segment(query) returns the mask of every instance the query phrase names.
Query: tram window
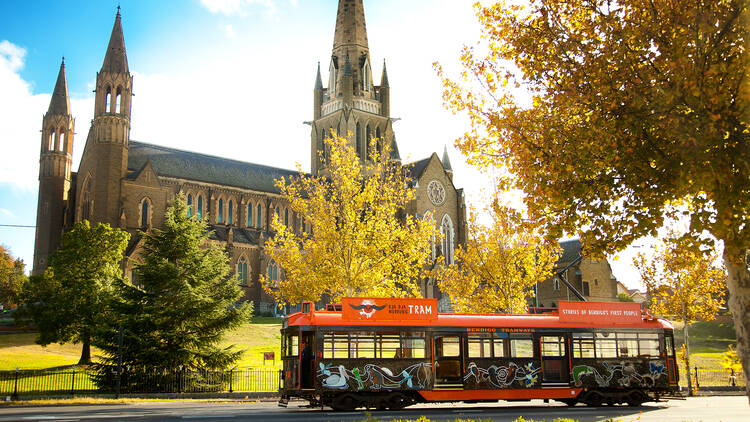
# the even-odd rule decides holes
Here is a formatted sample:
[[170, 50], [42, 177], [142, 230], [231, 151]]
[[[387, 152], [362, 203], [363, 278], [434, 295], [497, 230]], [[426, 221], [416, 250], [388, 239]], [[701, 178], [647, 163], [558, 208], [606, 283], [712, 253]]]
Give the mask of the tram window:
[[550, 357], [559, 356], [565, 356], [565, 350], [564, 337], [560, 336], [541, 336], [541, 350], [542, 356]]
[[505, 339], [501, 338], [494, 338], [493, 348], [494, 356], [495, 358], [500, 357], [505, 357]]
[[297, 334], [291, 334], [286, 336], [285, 346], [286, 356], [297, 356], [299, 351], [299, 344], [298, 342], [299, 338]]
[[375, 335], [371, 332], [359, 332], [357, 333], [351, 333], [349, 345], [350, 346], [349, 355], [350, 358], [375, 358]]
[[510, 356], [513, 357], [528, 358], [533, 357], [533, 344], [532, 340], [530, 336], [524, 335], [512, 335], [510, 339]]
[[674, 356], [675, 353], [673, 337], [669, 336], [666, 336], [665, 338], [666, 348], [667, 355]]
[[456, 357], [460, 356], [460, 338], [457, 336], [446, 336], [444, 337], [436, 337], [435, 339], [436, 355], [439, 357]]
[[349, 349], [349, 339], [347, 334], [343, 333], [325, 333], [324, 338], [323, 357], [327, 359], [344, 359], [349, 357], [348, 351]]
[[593, 333], [572, 333], [573, 340], [572, 338], [573, 358], [595, 358], [594, 345], [594, 337]]
[[638, 355], [638, 347], [637, 334], [633, 333], [618, 333], [617, 336], [618, 347], [619, 357], [634, 357]]
[[492, 357], [492, 350], [493, 338], [489, 335], [482, 334], [478, 335], [470, 335], [468, 338], [468, 356], [476, 358], [488, 358]]
[[411, 333], [406, 333], [402, 334], [402, 353], [404, 358], [425, 358], [425, 340], [423, 332], [415, 332]]
[[378, 334], [376, 342], [376, 357], [381, 358], [399, 358], [403, 357], [400, 345], [400, 339], [398, 333], [394, 333], [390, 334]]
[[641, 333], [638, 335], [639, 341], [639, 356], [660, 356], [659, 337], [659, 333]]
[[614, 333], [605, 332], [603, 333], [596, 333], [596, 358], [617, 358], [617, 343]]

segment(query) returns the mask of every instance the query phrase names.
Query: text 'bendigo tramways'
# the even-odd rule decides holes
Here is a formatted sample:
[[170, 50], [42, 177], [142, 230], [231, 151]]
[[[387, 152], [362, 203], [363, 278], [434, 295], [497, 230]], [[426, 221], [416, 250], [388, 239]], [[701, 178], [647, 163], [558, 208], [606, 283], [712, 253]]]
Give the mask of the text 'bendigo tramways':
[[389, 298], [342, 298], [342, 319], [352, 321], [397, 321], [402, 320], [415, 321], [434, 321], [437, 317], [437, 299]]

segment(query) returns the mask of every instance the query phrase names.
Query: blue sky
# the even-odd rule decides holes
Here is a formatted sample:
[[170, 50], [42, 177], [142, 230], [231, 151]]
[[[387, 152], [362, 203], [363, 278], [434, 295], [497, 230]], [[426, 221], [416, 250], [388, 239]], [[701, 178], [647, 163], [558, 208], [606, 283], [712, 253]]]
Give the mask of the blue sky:
[[[128, 60], [134, 83], [131, 139], [291, 169], [297, 165], [309, 170], [309, 127], [301, 123], [312, 119], [312, 90], [318, 60], [326, 82], [338, 0], [120, 0], [32, 2], [25, 0], [4, 0], [0, 9], [0, 117], [0, 138], [5, 154], [0, 154], [0, 224], [34, 225], [36, 216], [39, 132], [63, 55], [75, 122], [73, 171], [77, 170], [93, 111], [93, 90], [96, 73], [101, 66], [117, 8], [120, 3]], [[462, 156], [451, 146], [468, 126], [464, 117], [454, 115], [442, 106], [441, 85], [432, 67], [437, 60], [452, 74], [457, 74], [461, 47], [478, 41], [479, 33], [470, 0], [364, 0], [374, 79], [379, 82], [382, 60], [387, 59], [393, 116], [402, 119], [394, 126], [403, 160], [411, 162], [447, 148], [455, 171], [455, 185], [466, 189], [468, 203], [480, 208], [492, 186], [492, 175], [481, 173], [466, 164]], [[33, 259], [34, 228], [0, 227], [0, 242], [29, 264]], [[629, 264], [632, 253], [627, 252], [618, 262], [611, 261], [619, 279], [630, 285], [638, 284]]]

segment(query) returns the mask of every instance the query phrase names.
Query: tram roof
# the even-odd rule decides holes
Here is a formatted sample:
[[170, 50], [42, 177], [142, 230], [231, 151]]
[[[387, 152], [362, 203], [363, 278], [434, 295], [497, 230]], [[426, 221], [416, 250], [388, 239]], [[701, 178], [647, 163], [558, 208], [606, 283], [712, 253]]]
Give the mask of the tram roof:
[[551, 312], [544, 314], [523, 314], [519, 315], [501, 314], [470, 314], [438, 313], [436, 319], [432, 321], [399, 320], [393, 321], [362, 320], [358, 321], [345, 320], [342, 316], [342, 312], [317, 310], [308, 313], [298, 312], [285, 316], [284, 327], [291, 326], [370, 326], [393, 327], [453, 327], [526, 328], [595, 328], [606, 329], [629, 328], [674, 329], [669, 321], [644, 314], [640, 323], [613, 323], [600, 318], [594, 318], [589, 323], [573, 322], [561, 322], [558, 312]]

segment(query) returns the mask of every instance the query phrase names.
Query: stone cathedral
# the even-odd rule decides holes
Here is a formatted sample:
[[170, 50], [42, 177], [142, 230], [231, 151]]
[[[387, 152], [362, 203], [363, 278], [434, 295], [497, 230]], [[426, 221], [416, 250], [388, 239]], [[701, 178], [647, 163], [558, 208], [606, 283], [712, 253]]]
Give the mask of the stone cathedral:
[[[33, 273], [44, 272], [50, 255], [59, 247], [61, 234], [77, 221], [103, 222], [128, 231], [132, 237], [122, 264], [125, 276], [134, 277], [132, 267], [141, 246], [141, 232], [161, 225], [168, 201], [182, 194], [186, 198], [191, 216], [210, 219], [211, 240], [225, 247], [238, 284], [243, 288], [246, 300], [254, 300], [256, 313], [268, 315], [279, 310], [259, 284], [259, 274], [266, 274], [272, 279], [282, 279], [285, 273], [264, 252], [264, 240], [269, 237], [271, 214], [276, 213], [288, 225], [299, 227], [302, 218], [291, 211], [275, 186], [274, 180], [299, 175], [295, 171], [186, 151], [130, 139], [133, 81], [126, 52], [119, 6], [101, 69], [96, 76], [94, 116], [86, 140], [78, 172], [73, 171], [74, 124], [68, 95], [64, 60], [61, 65], [48, 110], [43, 118], [40, 160], [39, 189]], [[313, 91], [313, 119], [311, 123], [311, 174], [321, 171], [319, 155], [325, 137], [332, 129], [341, 134], [349, 133], [361, 160], [366, 160], [368, 140], [374, 137], [392, 145], [391, 160], [399, 163], [413, 180], [411, 186], [417, 195], [405, 211], [419, 216], [431, 211], [443, 235], [433, 250], [452, 261], [454, 246], [466, 242], [466, 214], [463, 190], [454, 187], [452, 170], [446, 150], [440, 159], [436, 153], [414, 163], [402, 163], [390, 113], [390, 87], [384, 62], [379, 85], [375, 85], [367, 37], [363, 0], [339, 0], [332, 53], [328, 67], [328, 87], [324, 87], [319, 64]], [[445, 300], [430, 280], [423, 280], [422, 287], [424, 296]]]

